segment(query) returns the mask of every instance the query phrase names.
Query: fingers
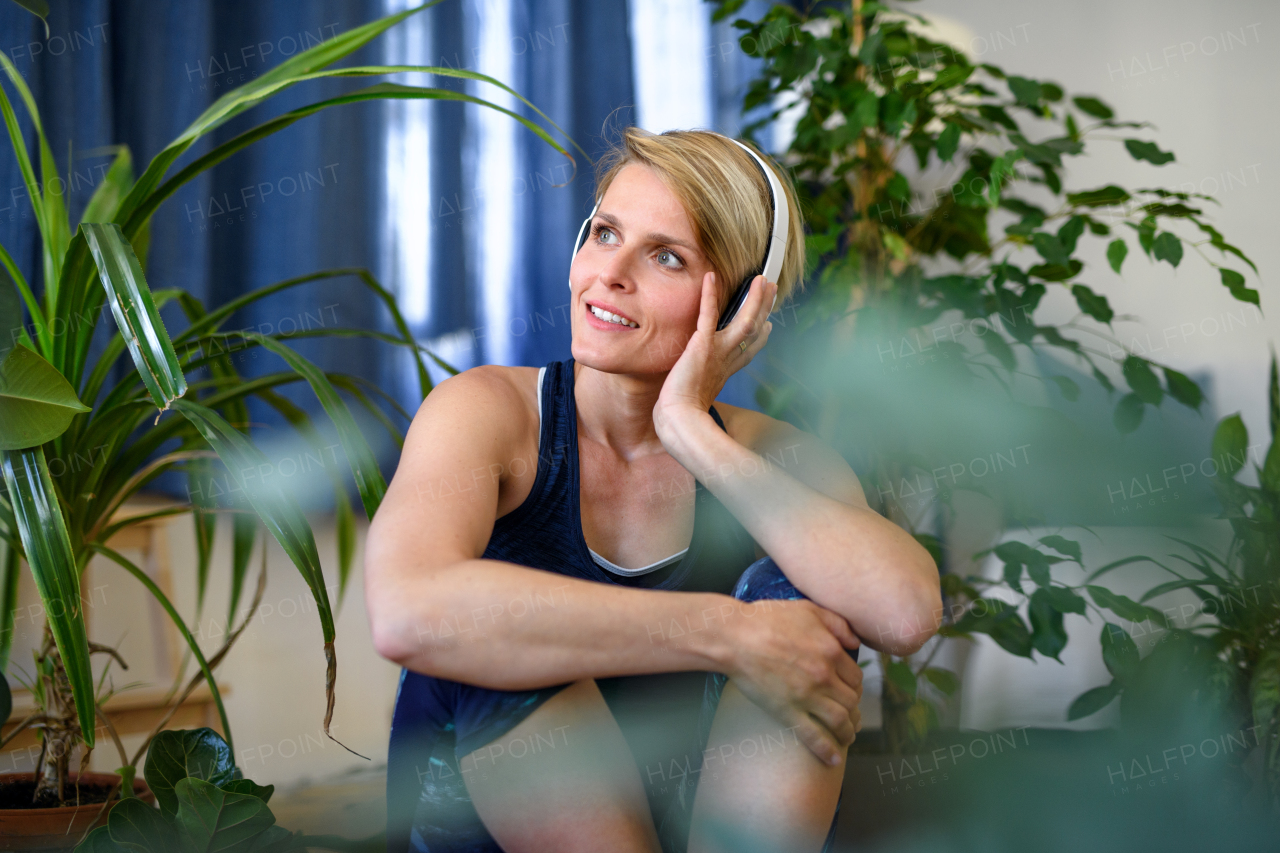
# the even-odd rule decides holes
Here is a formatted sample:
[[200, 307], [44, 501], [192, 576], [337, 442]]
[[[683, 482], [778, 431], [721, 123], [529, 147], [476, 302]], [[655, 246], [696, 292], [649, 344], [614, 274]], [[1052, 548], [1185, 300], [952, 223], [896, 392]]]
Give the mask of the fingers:
[[714, 271], [708, 271], [704, 276], [701, 294], [700, 311], [697, 326], [698, 330], [709, 331], [714, 331], [718, 322], [717, 309], [717, 296], [716, 275]]
[[860, 716], [856, 703], [852, 710], [840, 702], [822, 696], [808, 712], [823, 724], [835, 738], [839, 747], [846, 747], [854, 741]]
[[803, 715], [793, 723], [797, 737], [817, 758], [825, 764], [834, 766], [839, 764], [842, 758], [841, 747], [831, 733], [823, 726], [807, 715]]
[[847, 620], [833, 611], [815, 604], [819, 616], [831, 632], [841, 643], [846, 649], [856, 649], [860, 647], [860, 640], [853, 632]]
[[860, 701], [863, 687], [863, 669], [849, 657], [846, 652], [836, 663], [835, 667], [837, 675], [842, 683], [847, 685]]

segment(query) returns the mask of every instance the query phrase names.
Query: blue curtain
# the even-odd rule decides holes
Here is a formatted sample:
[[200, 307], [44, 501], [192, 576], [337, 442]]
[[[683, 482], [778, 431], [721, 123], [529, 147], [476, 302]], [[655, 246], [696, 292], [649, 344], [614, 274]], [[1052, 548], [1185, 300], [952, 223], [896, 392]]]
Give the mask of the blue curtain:
[[[122, 143], [130, 147], [137, 172], [216, 98], [297, 52], [380, 15], [378, 0], [329, 0], [302, 4], [241, 2], [151, 2], [147, 0], [53, 0], [47, 39], [40, 21], [11, 2], [0, 3], [2, 42], [38, 103], [60, 175], [67, 177], [73, 224], [112, 160], [102, 147]], [[182, 287], [210, 307], [273, 282], [334, 267], [372, 267], [376, 254], [382, 166], [377, 104], [341, 106], [308, 118], [226, 160], [182, 189], [154, 215], [147, 271], [151, 288]], [[352, 277], [325, 281], [274, 295], [238, 313], [227, 327], [286, 332], [320, 325], [380, 328], [386, 320]], [[0, 175], [15, 192], [7, 195], [0, 237], [33, 283], [40, 277], [38, 236], [13, 153], [0, 157]], [[216, 145], [283, 112], [361, 85], [351, 81], [305, 83], [236, 118], [196, 145], [169, 174]], [[290, 344], [326, 369], [344, 369], [377, 382], [382, 345], [359, 339], [297, 339]], [[283, 369], [278, 358], [259, 352], [244, 355], [237, 366], [249, 376]], [[283, 426], [273, 411], [252, 404], [251, 420], [269, 430]], [[179, 307], [171, 303], [161, 314], [171, 334], [187, 326]], [[320, 410], [307, 388], [294, 385], [281, 390], [309, 410]], [[156, 483], [160, 489], [185, 497], [184, 479], [174, 474]], [[381, 61], [375, 42], [350, 59], [361, 64]], [[114, 323], [104, 311], [96, 339], [100, 347], [114, 331]], [[17, 107], [31, 153], [36, 153], [35, 135], [21, 105]], [[116, 370], [132, 370], [125, 358]], [[17, 93], [5, 82], [11, 101]]]
[[[128, 144], [138, 171], [218, 96], [305, 48], [409, 4], [413, 0], [322, 0], [306, 3], [192, 0], [52, 0], [48, 37], [39, 21], [12, 2], [0, 2], [1, 45], [26, 79], [39, 105], [75, 222], [112, 159], [103, 146]], [[386, 248], [397, 221], [387, 212], [388, 103], [339, 106], [303, 120], [206, 171], [164, 204], [154, 217], [147, 275], [152, 288], [181, 287], [212, 306], [276, 281], [337, 267], [366, 267], [406, 298]], [[506, 199], [477, 197], [490, 163], [479, 162], [477, 141], [487, 110], [454, 102], [427, 104], [428, 187], [411, 187], [430, 208], [426, 233], [400, 234], [401, 239], [426, 242], [425, 311], [412, 330], [425, 344], [453, 335], [452, 362], [461, 369], [485, 362], [538, 365], [569, 356], [567, 271], [572, 240], [594, 193], [594, 169], [577, 150], [574, 180], [564, 157], [507, 117], [512, 142]], [[625, 0], [446, 0], [387, 33], [345, 61], [350, 64], [394, 63], [396, 32], [417, 25], [427, 36], [422, 63], [476, 70], [496, 25], [510, 44], [503, 59], [507, 83], [547, 113], [595, 160], [636, 116], [629, 10]], [[312, 283], [262, 300], [234, 317], [228, 327], [283, 332], [326, 325], [391, 330], [385, 311], [352, 277]], [[325, 369], [355, 373], [389, 391], [412, 413], [420, 400], [408, 354], [375, 341], [348, 339], [296, 339], [289, 344]], [[31, 281], [38, 279], [39, 241], [16, 161], [11, 153], [0, 157], [0, 177], [9, 189], [0, 200], [0, 237]], [[726, 21], [709, 29], [711, 41], [734, 46], [714, 53], [712, 127], [736, 134], [739, 103], [754, 62], [736, 50], [736, 34]], [[240, 116], [197, 144], [169, 174], [217, 144], [280, 113], [362, 85], [358, 80], [301, 84]], [[510, 281], [481, 286], [488, 241], [500, 237], [510, 245]], [[510, 212], [510, 234], [491, 235], [469, 210], [501, 201]], [[288, 431], [274, 411], [254, 401], [250, 413], [257, 432], [283, 436]], [[245, 353], [238, 367], [249, 377], [282, 369], [276, 356]], [[494, 88], [439, 75], [426, 83], [493, 99]], [[282, 392], [327, 424], [311, 392], [299, 382]], [[742, 375], [725, 395], [740, 406], [752, 404]], [[161, 313], [173, 335], [187, 325], [176, 304]], [[176, 474], [156, 482], [160, 489], [185, 498], [184, 480]], [[386, 440], [374, 447], [390, 476], [397, 449]], [[96, 342], [104, 345], [115, 324], [104, 314]], [[18, 105], [29, 150], [36, 151], [34, 131]], [[133, 368], [126, 359], [117, 365], [118, 376]]]

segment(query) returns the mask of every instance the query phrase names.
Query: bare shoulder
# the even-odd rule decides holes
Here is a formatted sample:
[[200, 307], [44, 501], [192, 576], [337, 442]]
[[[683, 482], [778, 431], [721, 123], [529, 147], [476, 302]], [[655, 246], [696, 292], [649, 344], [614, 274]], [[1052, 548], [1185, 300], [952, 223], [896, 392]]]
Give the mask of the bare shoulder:
[[438, 384], [423, 402], [424, 407], [438, 395], [436, 402], [453, 407], [482, 410], [484, 414], [500, 416], [503, 423], [514, 423], [524, 418], [530, 405], [536, 406], [535, 391], [537, 368], [479, 365], [449, 377]]
[[437, 384], [420, 406], [406, 438], [405, 451], [438, 449], [437, 441], [414, 441], [415, 433], [426, 433], [438, 439], [442, 432], [455, 433], [460, 441], [484, 443], [486, 447], [476, 449], [486, 453], [506, 454], [527, 435], [537, 415], [535, 392], [537, 369], [496, 365], [480, 365], [451, 376]]
[[789, 423], [757, 411], [716, 401], [714, 405], [725, 424], [726, 431], [735, 441], [764, 458], [766, 464], [778, 466], [813, 489], [847, 504], [866, 507], [867, 501], [857, 476], [842, 455], [820, 438]]

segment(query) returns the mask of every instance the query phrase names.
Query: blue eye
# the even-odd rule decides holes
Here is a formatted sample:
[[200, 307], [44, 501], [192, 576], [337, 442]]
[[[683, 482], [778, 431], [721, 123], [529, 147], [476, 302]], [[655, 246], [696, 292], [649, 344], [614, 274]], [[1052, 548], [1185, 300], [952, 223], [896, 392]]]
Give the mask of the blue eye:
[[601, 224], [596, 224], [592, 226], [592, 236], [596, 238], [596, 242], [601, 243], [600, 236], [604, 233], [612, 233], [608, 227]]
[[[667, 249], [663, 249], [658, 252], [660, 257], [665, 255], [675, 259], [678, 265], [672, 268], [674, 269], [678, 269], [684, 266], [683, 260], [675, 253]], [[660, 261], [658, 262], [665, 266], [667, 266]]]

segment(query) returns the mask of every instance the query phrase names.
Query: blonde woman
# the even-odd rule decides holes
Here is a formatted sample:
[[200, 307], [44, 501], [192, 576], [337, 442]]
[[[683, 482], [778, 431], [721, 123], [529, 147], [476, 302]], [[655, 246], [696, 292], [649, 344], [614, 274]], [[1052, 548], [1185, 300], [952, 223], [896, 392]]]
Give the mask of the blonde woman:
[[[755, 411], [715, 402], [727, 379], [766, 346], [770, 313], [801, 285], [804, 257], [803, 222], [787, 174], [735, 140], [708, 131], [672, 131], [656, 136], [632, 127], [598, 166], [596, 205], [571, 264], [572, 357], [540, 368], [481, 366], [445, 380], [427, 397], [411, 425], [397, 472], [370, 529], [365, 558], [366, 603], [378, 654], [402, 666], [388, 758], [388, 851], [443, 853], [818, 851], [831, 848], [848, 746], [860, 727], [858, 645], [908, 654], [929, 638], [941, 607], [938, 573], [929, 555], [909, 535], [868, 508], [858, 480], [840, 455], [813, 436]], [[753, 274], [783, 229], [777, 281]], [[717, 329], [742, 281], [750, 284], [731, 322]], [[774, 222], [773, 187], [783, 189], [786, 215]]]

